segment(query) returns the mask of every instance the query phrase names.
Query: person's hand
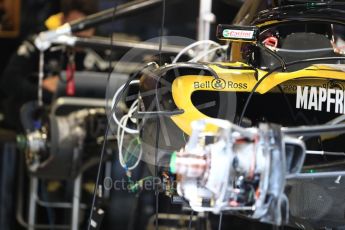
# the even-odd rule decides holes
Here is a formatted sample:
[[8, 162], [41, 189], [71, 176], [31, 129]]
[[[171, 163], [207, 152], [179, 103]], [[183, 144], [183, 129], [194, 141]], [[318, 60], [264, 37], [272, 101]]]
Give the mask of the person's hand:
[[56, 92], [59, 80], [59, 77], [57, 76], [52, 76], [50, 77], [49, 77], [43, 80], [43, 84], [42, 84], [44, 89], [48, 90], [49, 92], [54, 93]]

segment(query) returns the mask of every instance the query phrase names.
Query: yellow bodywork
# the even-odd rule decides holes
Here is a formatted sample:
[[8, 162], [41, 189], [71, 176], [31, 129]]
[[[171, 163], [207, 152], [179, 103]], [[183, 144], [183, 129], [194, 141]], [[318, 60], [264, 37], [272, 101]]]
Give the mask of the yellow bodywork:
[[46, 25], [47, 29], [52, 30], [57, 28], [62, 25], [63, 14], [62, 13], [58, 13], [58, 14], [53, 15], [48, 18], [45, 22], [45, 27]]
[[[255, 71], [248, 69], [243, 70], [239, 69], [232, 69], [222, 68], [215, 64], [209, 64], [209, 67], [213, 69], [222, 80], [224, 85], [220, 87], [212, 87], [212, 82], [215, 78], [212, 76], [188, 75], [177, 77], [172, 84], [172, 95], [175, 103], [178, 108], [184, 110], [184, 114], [175, 115], [171, 117], [174, 123], [189, 136], [191, 133], [191, 122], [195, 120], [210, 118], [199, 111], [192, 103], [191, 96], [194, 92], [199, 90], [237, 92], [251, 92], [256, 83], [264, 76], [268, 73], [262, 70], [258, 70], [258, 75], [256, 79], [255, 75]], [[295, 93], [293, 85], [327, 87], [324, 83], [330, 80], [330, 79], [335, 80], [345, 81], [345, 73], [343, 69], [337, 68], [344, 65], [336, 65], [318, 64], [293, 72], [275, 72], [268, 76], [259, 86], [255, 92], [263, 95], [269, 91], [274, 92], [276, 86], [281, 85], [285, 93]], [[223, 66], [247, 66], [246, 64], [237, 62], [235, 63], [217, 63]], [[242, 87], [231, 87], [226, 83], [230, 81], [235, 85], [242, 84]], [[205, 129], [210, 132], [215, 131], [214, 127], [210, 126]], [[195, 88], [194, 84], [202, 85], [204, 88]], [[286, 85], [284, 86], [284, 81]]]

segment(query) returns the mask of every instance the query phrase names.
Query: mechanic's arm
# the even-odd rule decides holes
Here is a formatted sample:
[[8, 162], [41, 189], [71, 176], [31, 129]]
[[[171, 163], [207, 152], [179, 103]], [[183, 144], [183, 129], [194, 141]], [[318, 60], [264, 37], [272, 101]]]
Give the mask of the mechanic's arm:
[[[14, 96], [17, 100], [24, 101], [37, 100], [37, 94], [38, 86], [28, 78], [33, 72], [37, 72], [38, 66], [38, 57], [39, 53], [33, 44], [33, 43], [28, 40], [22, 43], [15, 54], [13, 54], [3, 74], [1, 85], [2, 90], [9, 96]], [[47, 88], [43, 90], [44, 99], [51, 97], [51, 93], [55, 91], [58, 80], [58, 77], [52, 77], [56, 80], [53, 81], [49, 78], [42, 83]]]

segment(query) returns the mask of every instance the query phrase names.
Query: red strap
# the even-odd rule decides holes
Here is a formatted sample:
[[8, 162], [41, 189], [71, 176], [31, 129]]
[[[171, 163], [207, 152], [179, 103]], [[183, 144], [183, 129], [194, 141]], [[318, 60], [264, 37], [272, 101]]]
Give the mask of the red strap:
[[75, 94], [75, 80], [74, 75], [76, 67], [75, 68], [75, 63], [71, 63], [67, 65], [66, 74], [66, 94], [69, 96], [74, 96]]

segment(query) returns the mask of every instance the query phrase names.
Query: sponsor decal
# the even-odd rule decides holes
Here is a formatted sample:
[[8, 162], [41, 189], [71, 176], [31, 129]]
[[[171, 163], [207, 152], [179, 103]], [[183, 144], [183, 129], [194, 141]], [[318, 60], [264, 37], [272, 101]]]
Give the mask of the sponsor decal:
[[[301, 109], [311, 110], [318, 111], [324, 111], [341, 114], [345, 114], [345, 93], [342, 87], [327, 88], [323, 87], [307, 86], [297, 86], [296, 101], [296, 108]], [[339, 86], [338, 84], [333, 86]]]
[[286, 92], [296, 92], [297, 88], [297, 85], [294, 85], [290, 84], [292, 85], [286, 84], [285, 85], [281, 85], [283, 91]]
[[224, 79], [220, 78], [212, 80], [211, 85], [212, 88], [215, 89], [224, 89], [226, 86], [226, 81]]
[[336, 80], [329, 80], [327, 83], [326, 88], [332, 88], [337, 89], [344, 90], [343, 84], [340, 82]]
[[[345, 90], [345, 82], [333, 79], [331, 80], [326, 80], [328, 81], [322, 80], [314, 81], [306, 81], [303, 83], [302, 84], [302, 86], [315, 87], [319, 88], [320, 87], [329, 89], [330, 88], [336, 89]], [[297, 87], [300, 83], [298, 85], [297, 81], [291, 80], [293, 81], [287, 82], [289, 83], [280, 84], [281, 87], [284, 92], [291, 93], [296, 93], [297, 91]]]
[[248, 87], [247, 83], [237, 82], [231, 81], [227, 81], [221, 78], [217, 78], [219, 79], [213, 79], [212, 81], [198, 82], [194, 82], [194, 89], [207, 89], [212, 88], [217, 90], [221, 90], [226, 88], [229, 89], [247, 89]]
[[228, 29], [224, 29], [222, 34], [224, 38], [243, 39], [252, 39], [254, 34], [254, 31], [248, 30], [242, 30]]

